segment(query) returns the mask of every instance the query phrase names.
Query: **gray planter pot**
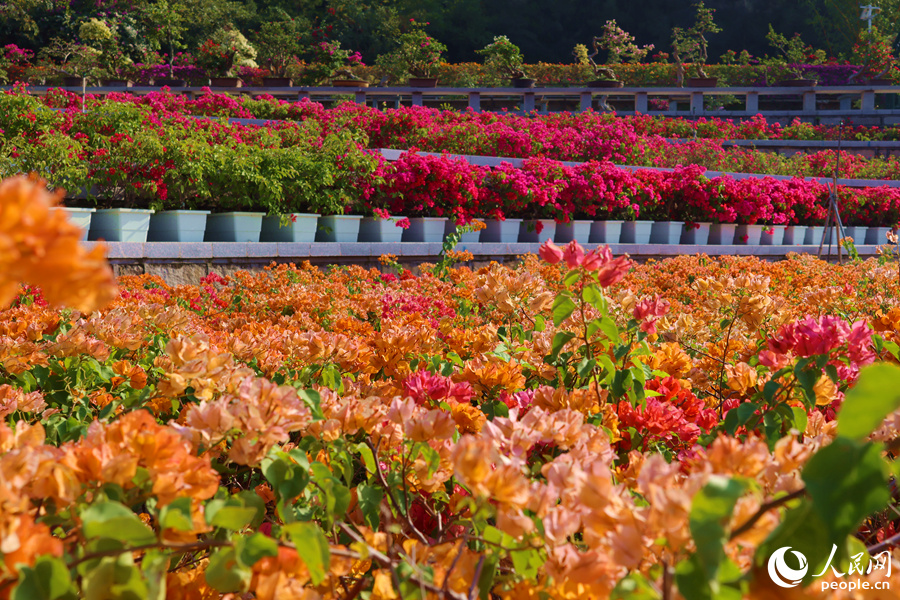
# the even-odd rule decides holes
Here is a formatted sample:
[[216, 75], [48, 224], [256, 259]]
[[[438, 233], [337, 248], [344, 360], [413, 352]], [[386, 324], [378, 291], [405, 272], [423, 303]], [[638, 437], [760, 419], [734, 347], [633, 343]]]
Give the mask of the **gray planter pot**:
[[447, 218], [441, 217], [418, 217], [416, 218], [410, 218], [410, 227], [404, 230], [401, 238], [403, 242], [443, 242]]
[[733, 245], [735, 242], [735, 233], [737, 228], [737, 224], [725, 224], [713, 223], [710, 227], [710, 233], [708, 243], [711, 245]]
[[779, 246], [784, 244], [785, 227], [782, 225], [774, 225], [769, 227], [765, 227], [762, 232], [760, 240], [760, 245], [772, 245]]
[[259, 242], [263, 217], [266, 213], [258, 212], [231, 212], [227, 213], [216, 213], [208, 215], [206, 232], [204, 241], [213, 242]]
[[[481, 231], [474, 231], [461, 234], [460, 239], [460, 243], [478, 243], [481, 235]], [[454, 232], [457, 225], [455, 219], [448, 218], [445, 227], [445, 237]]]
[[211, 211], [176, 210], [172, 211], [164, 211], [156, 213], [151, 216], [147, 240], [155, 242], [203, 242], [205, 233], [207, 217]]
[[154, 211], [145, 209], [99, 209], [92, 215], [91, 226], [88, 239], [93, 240], [102, 239], [113, 242], [137, 242], [142, 243], [146, 242], [150, 222], [150, 218]]
[[481, 231], [480, 241], [483, 243], [515, 243], [518, 241], [519, 231], [522, 219], [506, 219], [504, 220], [490, 219], [485, 221], [486, 228]]
[[680, 243], [681, 238], [684, 226], [684, 222], [680, 221], [665, 221], [663, 222], [654, 222], [651, 229], [650, 243], [672, 245], [676, 245]]
[[706, 222], [702, 223], [694, 223], [692, 227], [685, 226], [682, 232], [680, 243], [686, 245], [700, 245], [704, 246], [709, 244], [709, 240], [711, 223]]
[[883, 245], [889, 243], [886, 236], [891, 229], [890, 227], [868, 227], [868, 228], [865, 240], [865, 244], [876, 245]]
[[586, 220], [579, 220], [566, 223], [556, 223], [555, 241], [559, 243], [566, 243], [574, 240], [582, 244], [589, 243], [590, 241], [593, 222]]
[[[556, 222], [552, 219], [541, 219], [539, 220], [525, 220], [520, 225], [518, 242], [523, 243], [540, 243], [547, 240], [554, 240], [556, 229]], [[540, 233], [537, 232], [537, 223], [539, 222], [543, 225]]]
[[80, 228], [82, 231], [81, 241], [87, 241], [91, 223], [91, 215], [97, 210], [93, 208], [77, 208], [61, 207], [67, 215], [69, 221]]
[[652, 221], [627, 221], [622, 224], [620, 243], [648, 244], [650, 241], [653, 223]]
[[295, 220], [282, 227], [282, 216], [268, 215], [263, 218], [260, 234], [260, 241], [265, 242], [314, 242], [315, 240], [319, 215], [308, 213], [291, 213]]
[[786, 245], [804, 245], [806, 240], [807, 226], [794, 225], [785, 228], [783, 243]]
[[360, 223], [359, 234], [358, 238], [359, 242], [401, 242], [404, 229], [397, 226], [395, 222], [403, 217], [394, 217], [387, 219], [376, 219], [373, 217], [364, 217]]
[[824, 226], [808, 226], [804, 242], [806, 246], [807, 245], [818, 245], [822, 242], [824, 231]]
[[861, 245], [865, 242], [867, 231], [867, 227], [857, 226], [844, 226], [844, 232], [845, 236], [853, 238], [855, 245]]
[[756, 246], [760, 245], [762, 233], [763, 225], [757, 225], [738, 225], [735, 232], [734, 241], [734, 245], [741, 245]]
[[596, 221], [592, 222], [590, 232], [589, 243], [595, 243], [616, 244], [620, 243], [623, 221], [619, 220], [609, 220], [605, 221]]
[[363, 216], [353, 215], [330, 215], [319, 217], [315, 241], [320, 242], [347, 242], [354, 243], [358, 241], [360, 224]]

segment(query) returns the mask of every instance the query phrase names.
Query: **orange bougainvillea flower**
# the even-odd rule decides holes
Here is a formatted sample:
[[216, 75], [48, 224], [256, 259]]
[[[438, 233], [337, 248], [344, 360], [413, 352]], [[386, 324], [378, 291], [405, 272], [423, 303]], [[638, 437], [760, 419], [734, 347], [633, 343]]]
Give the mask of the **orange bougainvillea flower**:
[[105, 246], [99, 245], [89, 251], [79, 242], [83, 231], [68, 221], [64, 211], [55, 207], [63, 193], [49, 194], [43, 181], [17, 176], [0, 182], [0, 306], [7, 306], [16, 296], [21, 282], [39, 286], [48, 302], [55, 305], [67, 305], [85, 312], [103, 307], [116, 297], [117, 292], [113, 273], [105, 258]]

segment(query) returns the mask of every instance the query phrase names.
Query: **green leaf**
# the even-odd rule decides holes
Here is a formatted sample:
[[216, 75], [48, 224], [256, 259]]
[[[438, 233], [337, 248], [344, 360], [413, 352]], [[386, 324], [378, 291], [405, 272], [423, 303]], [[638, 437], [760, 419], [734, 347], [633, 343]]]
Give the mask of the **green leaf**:
[[[834, 544], [830, 536], [827, 521], [822, 519], [813, 508], [809, 500], [803, 499], [797, 507], [787, 511], [781, 522], [757, 550], [755, 556], [755, 563], [764, 566], [775, 551], [784, 547], [791, 547], [788, 556], [794, 556], [790, 553], [797, 550], [807, 558], [809, 568], [803, 581], [810, 582], [813, 578], [813, 574], [821, 572]], [[793, 568], [799, 567], [792, 564]]]
[[261, 466], [263, 475], [281, 500], [288, 501], [300, 495], [309, 482], [308, 465], [299, 465], [286, 453], [282, 451], [273, 451], [263, 459]]
[[566, 343], [575, 338], [575, 334], [567, 331], [560, 331], [555, 334], [551, 343], [551, 362], [556, 359], [559, 353]]
[[557, 327], [573, 313], [576, 307], [570, 296], [566, 294], [561, 294], [556, 297], [552, 306], [552, 314], [554, 323]]
[[828, 523], [828, 530], [836, 542], [851, 534], [867, 516], [886, 507], [891, 499], [888, 483], [888, 465], [882, 457], [882, 446], [869, 443], [865, 444], [839, 436], [832, 443], [818, 451], [807, 463], [803, 470], [802, 475], [814, 509], [822, 519]]
[[864, 367], [861, 371], [856, 385], [848, 391], [838, 415], [838, 431], [839, 435], [858, 440], [864, 439], [881, 424], [886, 416], [900, 407], [900, 367], [885, 362]]
[[321, 397], [318, 391], [311, 389], [304, 389], [297, 392], [299, 397], [310, 409], [314, 420], [320, 420], [324, 418], [321, 408]]
[[747, 424], [750, 419], [754, 417], [755, 411], [759, 409], [759, 405], [754, 403], [744, 403], [727, 412], [724, 425], [727, 433], [733, 436], [738, 428]]
[[374, 455], [370, 447], [364, 443], [361, 442], [352, 447], [359, 452], [367, 471], [367, 478], [370, 478], [377, 473], [377, 469]]
[[284, 529], [290, 537], [300, 557], [304, 562], [309, 572], [313, 585], [317, 585], [323, 581], [326, 573], [330, 567], [330, 551], [328, 542], [323, 532], [314, 522], [298, 522], [286, 525]]
[[233, 531], [239, 531], [247, 527], [256, 516], [257, 512], [256, 508], [251, 507], [233, 506], [224, 506], [216, 511], [213, 516], [208, 519], [208, 523], [215, 527], [219, 527]]
[[611, 593], [610, 600], [659, 600], [661, 596], [650, 582], [642, 575], [642, 574], [634, 572], [621, 579]]
[[356, 488], [359, 507], [364, 516], [364, 520], [367, 526], [374, 530], [378, 529], [380, 522], [380, 507], [384, 494], [382, 488], [361, 483]]
[[120, 503], [108, 501], [99, 501], [89, 506], [81, 514], [83, 525], [83, 532], [86, 538], [96, 538], [103, 537], [118, 540], [136, 545], [143, 545], [152, 543], [156, 541], [156, 535], [132, 510]]
[[711, 476], [707, 484], [693, 496], [689, 524], [697, 549], [696, 555], [707, 582], [718, 580], [718, 571], [724, 556], [724, 545], [727, 540], [726, 526], [731, 517], [735, 504], [744, 492], [746, 486], [738, 480], [717, 476]]
[[131, 553], [124, 553], [113, 557], [105, 557], [98, 561], [95, 566], [87, 571], [82, 579], [82, 595], [85, 600], [145, 600], [149, 592], [140, 570], [135, 564]]
[[605, 315], [607, 311], [606, 302], [601, 290], [595, 283], [584, 287], [583, 296], [584, 300], [589, 304]]
[[277, 541], [259, 532], [257, 532], [247, 537], [238, 537], [235, 542], [237, 560], [242, 565], [249, 568], [264, 557], [274, 557], [278, 555], [278, 545]]
[[536, 548], [520, 551], [514, 551], [510, 553], [516, 573], [521, 575], [528, 579], [534, 579], [537, 575], [539, 568], [546, 562], [540, 550]]
[[250, 569], [239, 562], [234, 547], [225, 547], [217, 550], [211, 555], [205, 573], [205, 577], [208, 584], [215, 589], [223, 593], [234, 592], [244, 592], [248, 590], [252, 574]]
[[174, 529], [180, 531], [193, 531], [193, 523], [191, 511], [191, 498], [187, 497], [182, 497], [175, 500], [161, 509], [159, 517], [159, 524], [162, 529]]
[[10, 600], [77, 600], [77, 591], [72, 581], [69, 570], [62, 559], [46, 555], [37, 558], [34, 567], [22, 565], [18, 566], [19, 572], [18, 585], [11, 591]]
[[605, 316], [600, 319], [600, 328], [604, 333], [608, 339], [617, 342], [620, 340], [620, 334], [617, 326], [613, 320], [609, 317]]

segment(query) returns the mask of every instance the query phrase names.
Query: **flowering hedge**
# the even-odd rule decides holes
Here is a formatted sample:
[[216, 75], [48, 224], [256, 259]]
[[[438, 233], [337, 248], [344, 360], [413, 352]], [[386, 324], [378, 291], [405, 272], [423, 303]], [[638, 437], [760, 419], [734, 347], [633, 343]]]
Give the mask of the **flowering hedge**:
[[[142, 99], [117, 94], [104, 101], [89, 99], [96, 110], [81, 112], [79, 96], [60, 91], [49, 94], [43, 102], [66, 111], [47, 111], [35, 97], [13, 93], [0, 95], [0, 127], [3, 131], [0, 164], [6, 172], [38, 171], [56, 185], [97, 198], [105, 205], [165, 208], [247, 209], [271, 212], [373, 213], [376, 208], [407, 216], [454, 216], [458, 219], [515, 217], [679, 220], [779, 224], [819, 224], [825, 216], [826, 186], [801, 180], [708, 178], [706, 167], [773, 173], [830, 175], [833, 151], [785, 158], [750, 150], [723, 150], [720, 140], [704, 139], [673, 145], [639, 119], [625, 120], [606, 115], [562, 115], [546, 119], [471, 113], [461, 114], [425, 109], [404, 109], [386, 113], [348, 103], [328, 111], [317, 103], [276, 104], [266, 99], [239, 102], [227, 96], [208, 94], [192, 102], [169, 94], [154, 94]], [[884, 187], [861, 190], [840, 189], [848, 224], [895, 225], [900, 214], [900, 191]], [[410, 153], [390, 164], [367, 146], [421, 149], [491, 155], [528, 157], [523, 168], [472, 166], [461, 160]], [[895, 158], [876, 160], [844, 156], [842, 175], [894, 177], [899, 165]], [[281, 111], [299, 121], [259, 127], [196, 119], [184, 113], [207, 115], [270, 116], [267, 112]], [[630, 170], [614, 166], [612, 162], [671, 167], [673, 171]], [[580, 167], [566, 167], [556, 159], [585, 160]]]
[[[900, 308], [884, 303], [895, 287], [896, 267], [871, 260], [840, 267], [802, 256], [778, 263], [685, 257], [639, 266], [604, 249], [545, 246], [514, 269], [495, 264], [477, 271], [423, 265], [420, 273], [281, 265], [257, 274], [209, 275], [196, 285], [171, 287], [155, 276], [129, 276], [114, 283], [102, 257], [78, 249], [77, 236], [38, 184], [21, 180], [0, 184], [0, 301], [0, 599], [121, 597], [303, 599], [373, 598], [585, 598], [706, 597], [771, 598], [782, 592], [760, 565], [785, 545], [804, 553], [809, 568], [796, 592], [823, 598], [884, 598], [874, 584], [900, 585], [900, 570], [891, 553], [898, 525], [891, 447], [900, 434], [897, 392]], [[848, 591], [844, 574], [851, 570], [870, 590]], [[20, 278], [43, 288], [17, 286]]]

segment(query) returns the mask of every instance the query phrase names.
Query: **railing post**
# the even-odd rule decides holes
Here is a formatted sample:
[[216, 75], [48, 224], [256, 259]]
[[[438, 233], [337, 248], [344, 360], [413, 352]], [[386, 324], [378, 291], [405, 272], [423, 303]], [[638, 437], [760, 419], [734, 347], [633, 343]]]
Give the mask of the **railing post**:
[[531, 112], [535, 110], [535, 94], [532, 92], [525, 92], [523, 96], [523, 108], [524, 112]]
[[669, 105], [669, 111], [672, 112], [676, 112], [678, 109], [678, 103], [676, 99], [670, 97], [668, 101]]
[[648, 93], [646, 92], [637, 92], [635, 95], [635, 107], [634, 109], [636, 113], [643, 113], [645, 114], [649, 112]]
[[861, 98], [861, 111], [875, 111], [875, 95], [874, 91], [867, 91], [862, 91]]
[[366, 92], [360, 90], [355, 92], [355, 101], [357, 104], [366, 105], [367, 96]]
[[592, 106], [592, 92], [580, 92], [580, 106], [579, 111], [583, 112], [590, 109]]
[[469, 92], [468, 97], [468, 106], [476, 112], [481, 112], [480, 103], [480, 92]]
[[805, 112], [814, 112], [816, 109], [816, 93], [813, 89], [812, 91], [803, 92], [803, 103], [802, 110]]
[[297, 101], [299, 102], [305, 99], [310, 99], [310, 95], [309, 91], [303, 90], [304, 91], [299, 91], [297, 94]]
[[412, 92], [412, 106], [423, 106], [423, 92]]
[[746, 112], [751, 113], [758, 113], [759, 93], [757, 92], [748, 92], [746, 95]]
[[703, 114], [704, 110], [703, 92], [695, 92], [691, 92], [690, 105], [690, 109], [693, 114]]

